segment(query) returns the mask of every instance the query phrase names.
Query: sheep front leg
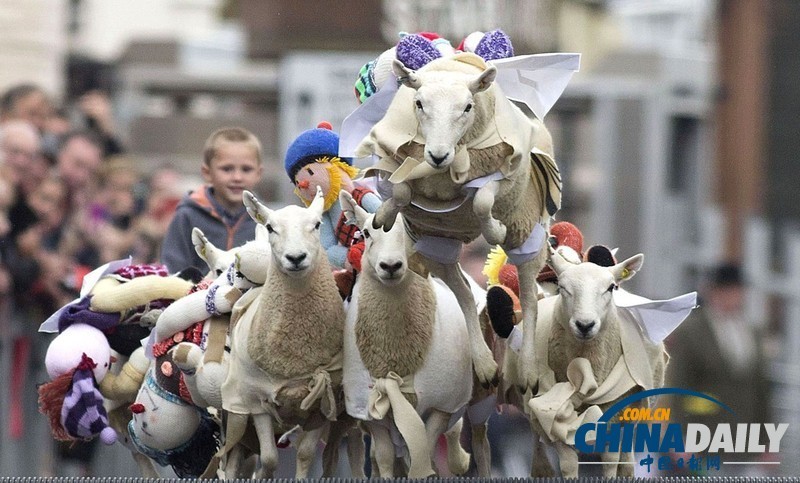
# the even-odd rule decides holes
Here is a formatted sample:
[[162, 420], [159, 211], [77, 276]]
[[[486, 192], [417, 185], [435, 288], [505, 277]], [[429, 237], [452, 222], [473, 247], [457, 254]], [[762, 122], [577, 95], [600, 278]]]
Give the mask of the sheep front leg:
[[446, 430], [450, 418], [450, 414], [439, 410], [433, 409], [431, 413], [425, 422], [426, 440], [431, 461], [431, 468], [436, 469], [437, 467], [435, 459], [437, 442], [439, 438]]
[[578, 477], [578, 454], [574, 447], [556, 440], [555, 445], [561, 471], [561, 477], [567, 479], [574, 479]]
[[477, 472], [479, 477], [487, 478], [491, 478], [491, 450], [488, 438], [488, 422], [477, 424], [472, 424], [471, 427], [472, 454], [475, 461]]
[[617, 477], [617, 472], [618, 467], [621, 457], [621, 453], [617, 452], [612, 452], [610, 451], [601, 453], [600, 458], [603, 463], [602, 468], [603, 477], [608, 478]]
[[260, 450], [260, 460], [261, 466], [256, 473], [256, 479], [271, 478], [278, 464], [278, 455], [274, 431], [272, 416], [266, 413], [252, 415], [259, 442]]
[[506, 226], [492, 216], [492, 211], [499, 186], [499, 181], [491, 181], [478, 189], [474, 197], [473, 204], [473, 211], [480, 222], [482, 235], [490, 245], [502, 245], [505, 241], [507, 230]]
[[479, 381], [485, 386], [498, 384], [497, 364], [484, 338], [481, 330], [474, 298], [468, 283], [464, 277], [458, 264], [442, 264], [426, 258], [426, 264], [434, 275], [442, 279], [455, 295], [460, 308], [465, 317], [470, 343], [470, 347], [473, 364], [473, 369]]
[[326, 428], [326, 425], [323, 425], [318, 428], [300, 434], [297, 443], [296, 468], [296, 474], [295, 478], [300, 479], [307, 479], [316, 453], [317, 444], [321, 439]]
[[537, 381], [536, 365], [534, 354], [536, 321], [538, 317], [538, 305], [536, 277], [546, 261], [547, 251], [543, 246], [538, 255], [518, 266], [520, 294], [520, 301], [523, 317], [523, 342], [522, 349], [519, 355], [518, 364], [519, 385], [523, 393], [534, 387]]
[[388, 232], [394, 225], [397, 215], [403, 207], [407, 206], [411, 200], [411, 186], [407, 183], [403, 182], [392, 185], [392, 196], [384, 201], [377, 210], [373, 223], [374, 227], [381, 227]]
[[[455, 475], [463, 475], [469, 470], [470, 456], [461, 446], [460, 439], [464, 419], [460, 418], [450, 430], [445, 432], [445, 436], [447, 445], [447, 456], [448, 468], [451, 473]], [[473, 451], [475, 448], [475, 444], [473, 440]], [[450, 421], [445, 421], [445, 424]]]

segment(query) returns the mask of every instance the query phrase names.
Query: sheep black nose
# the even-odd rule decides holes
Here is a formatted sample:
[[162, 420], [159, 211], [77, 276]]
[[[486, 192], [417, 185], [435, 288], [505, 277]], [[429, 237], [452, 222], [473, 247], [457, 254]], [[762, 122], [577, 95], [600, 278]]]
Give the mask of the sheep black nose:
[[444, 162], [449, 157], [449, 153], [445, 153], [445, 155], [440, 157], [436, 156], [430, 151], [428, 151], [428, 155], [429, 155], [431, 159], [437, 166]]
[[402, 261], [398, 261], [392, 264], [384, 262], [380, 262], [379, 265], [380, 268], [388, 272], [392, 275], [404, 266]]
[[303, 253], [302, 254], [296, 255], [292, 255], [286, 254], [285, 257], [289, 261], [296, 266], [300, 266], [299, 265], [307, 256], [307, 254]]
[[581, 333], [585, 335], [588, 334], [591, 329], [596, 325], [594, 321], [585, 322], [579, 321], [575, 321], [575, 324], [578, 329]]

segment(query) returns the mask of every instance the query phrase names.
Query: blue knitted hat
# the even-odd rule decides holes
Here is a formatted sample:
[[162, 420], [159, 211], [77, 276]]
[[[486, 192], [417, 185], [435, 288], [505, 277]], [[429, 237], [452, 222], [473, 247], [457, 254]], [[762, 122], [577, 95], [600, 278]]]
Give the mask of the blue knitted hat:
[[[295, 176], [300, 169], [310, 163], [322, 157], [338, 157], [339, 140], [339, 136], [333, 132], [330, 124], [326, 122], [321, 122], [316, 128], [305, 131], [298, 136], [290, 145], [287, 150], [284, 163], [286, 172], [292, 182]], [[345, 163], [352, 164], [352, 160], [345, 158], [341, 158]]]

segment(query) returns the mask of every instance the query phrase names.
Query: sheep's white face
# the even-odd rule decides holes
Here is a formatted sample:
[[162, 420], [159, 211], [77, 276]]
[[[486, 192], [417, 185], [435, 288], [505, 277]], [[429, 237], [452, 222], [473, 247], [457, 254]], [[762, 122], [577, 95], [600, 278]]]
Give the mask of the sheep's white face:
[[558, 276], [558, 289], [569, 316], [568, 321], [562, 319], [562, 323], [567, 323], [567, 328], [578, 340], [587, 341], [594, 339], [602, 330], [613, 302], [612, 297], [614, 291], [620, 283], [633, 277], [641, 267], [644, 255], [639, 254], [611, 267], [604, 267], [588, 262], [573, 264], [564, 259], [560, 254], [551, 250], [550, 265]]
[[405, 245], [406, 241], [405, 227], [402, 215], [398, 215], [397, 220], [388, 232], [379, 227], [374, 229], [373, 224], [374, 215], [367, 212], [357, 204], [349, 193], [343, 190], [340, 194], [340, 203], [347, 219], [357, 224], [365, 239], [365, 248], [362, 258], [362, 274], [375, 277], [383, 284], [391, 286], [397, 285], [403, 280], [408, 269], [407, 256]]
[[245, 191], [243, 199], [249, 214], [258, 223], [263, 224], [266, 228], [272, 255], [272, 261], [280, 271], [291, 277], [301, 278], [309, 274], [316, 265], [321, 250], [320, 229], [324, 203], [322, 191], [318, 188], [317, 195], [311, 205], [305, 208], [292, 205], [276, 210], [271, 210], [265, 206], [249, 191]]
[[416, 90], [414, 98], [414, 107], [420, 130], [425, 140], [424, 159], [434, 168], [443, 169], [449, 166], [455, 159], [456, 147], [475, 121], [476, 113], [474, 95], [487, 89], [496, 77], [496, 68], [492, 66], [476, 76], [469, 76], [458, 72], [426, 71], [416, 72], [406, 68], [401, 62], [395, 61], [395, 72], [401, 79], [405, 85]]

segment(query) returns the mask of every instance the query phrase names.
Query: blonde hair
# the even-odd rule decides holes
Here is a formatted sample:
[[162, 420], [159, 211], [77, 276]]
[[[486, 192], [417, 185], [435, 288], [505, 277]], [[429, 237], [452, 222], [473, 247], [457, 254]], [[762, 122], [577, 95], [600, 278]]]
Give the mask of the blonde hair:
[[255, 150], [258, 163], [262, 163], [262, 149], [261, 144], [257, 137], [251, 132], [243, 128], [237, 127], [226, 127], [217, 130], [212, 133], [206, 141], [204, 149], [204, 165], [210, 166], [212, 159], [217, 155], [218, 145], [219, 141], [237, 142], [246, 143]]

